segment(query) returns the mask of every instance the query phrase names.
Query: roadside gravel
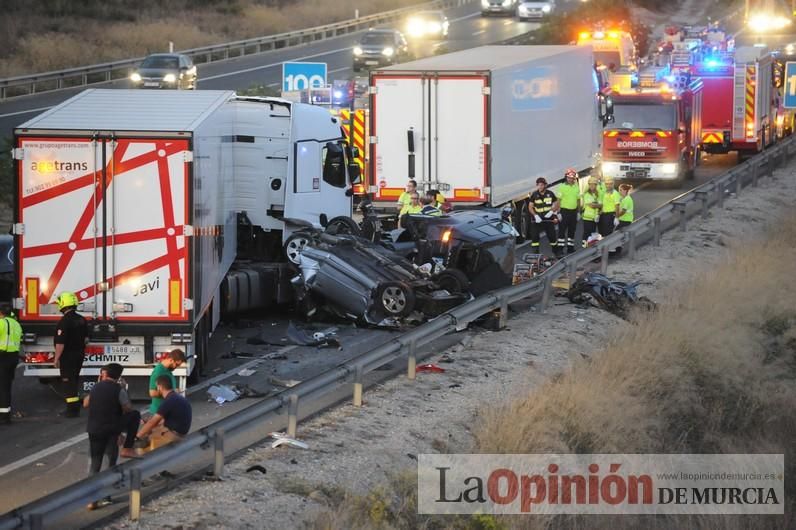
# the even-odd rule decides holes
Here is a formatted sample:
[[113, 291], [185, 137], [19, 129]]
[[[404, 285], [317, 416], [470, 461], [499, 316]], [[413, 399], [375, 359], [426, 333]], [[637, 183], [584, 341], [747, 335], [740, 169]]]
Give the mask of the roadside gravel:
[[[443, 365], [445, 374], [421, 373], [413, 384], [401, 376], [365, 393], [366, 405], [360, 409], [346, 404], [299, 426], [299, 438], [309, 445], [309, 450], [287, 448], [271, 449], [268, 443], [251, 450], [227, 466], [224, 481], [189, 484], [144, 506], [142, 520], [136, 525], [121, 519], [107, 527], [157, 529], [252, 528], [280, 529], [300, 527], [318, 511], [332, 504], [342, 490], [363, 494], [386, 483], [391, 475], [415, 469], [417, 453], [467, 452], [472, 445], [471, 429], [482, 406], [513, 396], [566, 369], [570, 362], [595, 350], [608, 334], [627, 323], [597, 308], [579, 309], [557, 297], [548, 313], [526, 312], [515, 315], [506, 331], [462, 334], [462, 343], [447, 352], [455, 362]], [[745, 189], [739, 198], [728, 198], [725, 210], [712, 210], [708, 221], [692, 220], [686, 233], [669, 232], [658, 249], [648, 246], [639, 250], [636, 261], [619, 260], [609, 266], [609, 275], [618, 279], [650, 281], [641, 291], [655, 300], [700, 269], [719, 263], [735, 246], [763, 235], [780, 216], [791, 212], [796, 199], [796, 161], [776, 172], [774, 178], [764, 178], [757, 189]], [[266, 469], [266, 474], [245, 471], [256, 463]]]

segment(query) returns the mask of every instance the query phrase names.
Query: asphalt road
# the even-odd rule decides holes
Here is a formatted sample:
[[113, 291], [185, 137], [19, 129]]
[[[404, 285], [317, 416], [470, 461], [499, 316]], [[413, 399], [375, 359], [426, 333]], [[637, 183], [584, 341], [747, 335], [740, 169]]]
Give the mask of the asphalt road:
[[[62, 488], [86, 475], [88, 446], [84, 436], [85, 420], [70, 420], [57, 415], [63, 405], [61, 398], [48, 386], [39, 384], [35, 379], [19, 377], [15, 384], [14, 406], [25, 415], [11, 426], [0, 426], [0, 490], [5, 493], [0, 500], [0, 511], [4, 512], [48, 493]], [[256, 392], [266, 393], [281, 390], [271, 379], [301, 380], [341, 363], [390, 339], [394, 332], [357, 328], [347, 324], [328, 324], [337, 326], [342, 350], [290, 346], [283, 340], [287, 323], [283, 314], [255, 315], [223, 326], [214, 334], [211, 347], [214, 357], [207, 374], [211, 381], [246, 384]], [[351, 48], [357, 36], [348, 36], [300, 47], [200, 67], [200, 89], [240, 89], [255, 84], [271, 85], [280, 82], [282, 60], [327, 61], [331, 79], [350, 77]], [[535, 24], [518, 22], [508, 18], [482, 19], [475, 11], [477, 4], [448, 11], [452, 31], [447, 47], [451, 51], [498, 41], [532, 29]], [[57, 104], [77, 91], [65, 91], [23, 98], [0, 105], [0, 136], [45, 107]], [[206, 400], [208, 381], [189, 390], [194, 409], [194, 429], [207, 425], [250, 404], [250, 398], [219, 406]], [[635, 195], [637, 215], [641, 215], [679, 194], [682, 190], [662, 189], [652, 186], [641, 186]], [[688, 187], [703, 182], [724, 171], [735, 163], [735, 157], [729, 155], [709, 157], [697, 171], [695, 181], [687, 183]], [[247, 339], [264, 334], [273, 345], [247, 345]], [[244, 365], [257, 370], [252, 376], [236, 375]], [[277, 358], [268, 360], [256, 359], [278, 352]]]

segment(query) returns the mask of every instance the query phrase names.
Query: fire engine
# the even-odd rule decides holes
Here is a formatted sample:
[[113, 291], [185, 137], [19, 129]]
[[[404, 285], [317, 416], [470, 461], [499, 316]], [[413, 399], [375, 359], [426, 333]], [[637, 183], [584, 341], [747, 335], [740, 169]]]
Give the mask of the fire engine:
[[776, 139], [776, 121], [779, 104], [777, 91], [774, 86], [774, 58], [765, 48], [755, 47], [736, 48], [734, 68], [731, 143], [732, 148], [738, 152], [739, 161], [757, 153], [774, 143]]
[[702, 127], [700, 146], [702, 152], [717, 154], [724, 154], [729, 152], [732, 148], [733, 99], [735, 75], [734, 59], [732, 54], [712, 54], [692, 68], [692, 73], [703, 81], [703, 99], [701, 119]]
[[667, 67], [646, 72], [641, 76], [638, 89], [612, 91], [615, 121], [604, 130], [603, 157], [603, 175], [626, 180], [659, 180], [679, 183], [685, 178], [691, 178], [699, 159], [699, 147], [701, 126], [702, 82], [687, 75], [673, 77]]

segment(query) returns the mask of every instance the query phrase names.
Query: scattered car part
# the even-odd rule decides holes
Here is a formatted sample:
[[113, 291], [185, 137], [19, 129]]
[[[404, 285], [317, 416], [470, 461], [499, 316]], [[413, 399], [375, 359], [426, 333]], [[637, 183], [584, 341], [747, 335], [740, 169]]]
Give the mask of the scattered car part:
[[622, 318], [627, 319], [632, 308], [637, 308], [644, 311], [655, 311], [657, 306], [653, 301], [646, 297], [638, 296], [637, 289], [641, 282], [626, 283], [614, 281], [601, 274], [595, 273], [586, 273], [578, 278], [566, 294], [571, 303], [581, 304], [594, 302], [601, 307]]

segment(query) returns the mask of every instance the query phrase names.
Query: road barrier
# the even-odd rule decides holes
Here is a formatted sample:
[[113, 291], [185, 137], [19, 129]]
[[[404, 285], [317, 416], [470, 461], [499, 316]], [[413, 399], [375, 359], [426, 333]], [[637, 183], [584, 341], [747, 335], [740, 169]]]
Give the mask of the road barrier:
[[[189, 56], [198, 64], [221, 61], [307, 44], [356, 32], [381, 24], [398, 20], [420, 9], [441, 9], [471, 4], [475, 0], [434, 0], [427, 3], [310, 28], [283, 33], [179, 51]], [[145, 57], [130, 59], [67, 69], [0, 79], [0, 101], [17, 97], [51, 91], [115, 81], [127, 78], [131, 69], [137, 66]]]
[[191, 434], [179, 443], [160, 448], [140, 460], [127, 462], [78, 482], [14, 510], [0, 517], [0, 530], [54, 526], [63, 517], [84, 508], [88, 502], [129, 491], [131, 517], [136, 521], [141, 511], [141, 481], [199, 456], [205, 457], [199, 469], [211, 467], [216, 477], [224, 471], [225, 439], [248, 432], [286, 413], [288, 434], [295, 437], [299, 424], [298, 407], [305, 400], [331, 394], [342, 385], [352, 385], [353, 404], [361, 407], [363, 376], [399, 358], [407, 357], [407, 378], [414, 381], [418, 348], [449, 333], [466, 329], [469, 324], [488, 313], [498, 310], [500, 327], [506, 325], [510, 305], [524, 299], [535, 298], [541, 311], [547, 310], [552, 300], [554, 279], [566, 273], [574, 283], [578, 268], [599, 258], [601, 272], [607, 273], [609, 251], [621, 245], [628, 259], [634, 260], [638, 247], [648, 242], [659, 247], [663, 232], [674, 229], [686, 231], [689, 218], [697, 216], [705, 219], [711, 206], [723, 208], [728, 195], [740, 196], [745, 186], [756, 187], [761, 178], [786, 162], [796, 150], [796, 135], [707, 182], [680, 195], [643, 216], [630, 225], [604, 238], [593, 247], [580, 250], [561, 259], [541, 275], [529, 281], [491, 292], [455, 308], [428, 322], [415, 328], [372, 350]]

